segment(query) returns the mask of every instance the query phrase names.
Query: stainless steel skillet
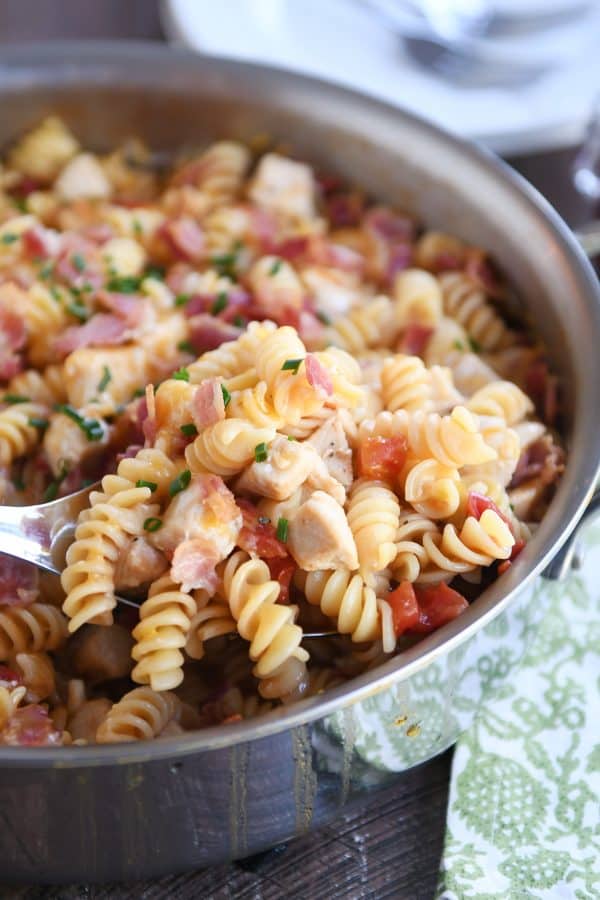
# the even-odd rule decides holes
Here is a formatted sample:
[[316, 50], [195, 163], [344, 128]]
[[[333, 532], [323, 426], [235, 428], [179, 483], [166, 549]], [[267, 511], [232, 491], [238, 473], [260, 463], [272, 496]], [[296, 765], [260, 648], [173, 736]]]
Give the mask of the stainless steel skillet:
[[540, 601], [530, 602], [534, 578], [553, 558], [588, 504], [600, 459], [600, 433], [597, 422], [600, 379], [600, 304], [595, 277], [567, 228], [541, 197], [497, 159], [401, 111], [323, 82], [271, 69], [201, 57], [152, 45], [118, 44], [57, 44], [3, 49], [0, 65], [0, 142], [6, 141], [50, 111], [63, 115], [86, 144], [105, 149], [134, 132], [162, 151], [220, 136], [248, 137], [267, 132], [283, 138], [301, 156], [362, 184], [375, 195], [415, 213], [424, 221], [487, 247], [515, 285], [529, 318], [544, 338], [565, 386], [569, 459], [565, 476], [548, 514], [533, 541], [505, 577], [482, 595], [463, 616], [381, 668], [324, 695], [258, 719], [143, 745], [45, 749], [0, 748], [0, 793], [5, 822], [0, 849], [0, 875], [3, 879], [46, 881], [122, 879], [151, 876], [256, 852], [333, 818], [345, 804], [426, 760], [448, 747], [475, 716], [486, 685], [478, 663], [507, 649], [516, 663], [544, 610]]

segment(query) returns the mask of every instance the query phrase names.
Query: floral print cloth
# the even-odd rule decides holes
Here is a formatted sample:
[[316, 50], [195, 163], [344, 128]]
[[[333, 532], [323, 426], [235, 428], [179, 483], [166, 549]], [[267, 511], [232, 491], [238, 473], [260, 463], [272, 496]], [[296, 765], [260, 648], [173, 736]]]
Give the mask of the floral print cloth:
[[600, 527], [594, 525], [585, 536], [587, 548], [584, 567], [563, 584], [539, 580], [532, 600], [533, 604], [546, 594], [547, 611], [517, 669], [505, 680], [506, 668], [511, 664], [509, 648], [499, 648], [479, 663], [487, 670], [487, 696], [473, 725], [458, 741], [454, 755], [445, 843], [437, 897], [446, 900], [513, 900], [529, 898], [600, 899]]

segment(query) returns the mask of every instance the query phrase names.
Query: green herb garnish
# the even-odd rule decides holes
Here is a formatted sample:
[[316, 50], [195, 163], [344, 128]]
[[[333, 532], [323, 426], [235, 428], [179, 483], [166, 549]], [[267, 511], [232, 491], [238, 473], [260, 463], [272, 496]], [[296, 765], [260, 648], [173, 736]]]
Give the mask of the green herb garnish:
[[220, 313], [225, 310], [228, 304], [228, 298], [226, 292], [220, 292], [218, 295], [211, 308], [211, 314], [216, 316]]
[[111, 371], [108, 366], [104, 365], [103, 368], [103, 373], [102, 377], [97, 386], [97, 390], [100, 394], [105, 390], [112, 379], [112, 375]]
[[56, 411], [62, 413], [72, 419], [84, 432], [89, 441], [96, 441], [101, 440], [104, 434], [104, 430], [100, 422], [95, 419], [87, 419], [76, 411], [73, 407], [68, 404], [59, 404], [54, 407]]
[[286, 543], [288, 535], [288, 519], [286, 518], [280, 517], [278, 521], [276, 531], [276, 535], [277, 539], [283, 543]]
[[28, 402], [32, 399], [27, 396], [8, 393], [2, 397], [2, 402], [12, 405]]
[[174, 306], [179, 307], [185, 306], [189, 301], [192, 295], [186, 293], [182, 293], [177, 295], [174, 300]]
[[481, 353], [482, 349], [482, 345], [476, 340], [470, 337], [468, 338], [469, 342], [472, 352], [477, 353]]
[[33, 416], [28, 417], [28, 424], [33, 427], [43, 430], [47, 428], [49, 423], [47, 419]]
[[224, 406], [227, 407], [231, 400], [231, 395], [227, 388], [223, 385], [221, 385], [222, 394], [223, 396]]
[[84, 271], [86, 267], [86, 263], [84, 258], [80, 253], [76, 253], [71, 257], [71, 261], [75, 269], [80, 273]]
[[317, 311], [315, 314], [321, 323], [325, 325], [331, 325], [331, 319], [325, 312], [321, 311]]
[[163, 524], [162, 520], [157, 517], [149, 517], [144, 521], [143, 526], [144, 530], [151, 532], [155, 532], [161, 528]]
[[113, 276], [108, 282], [106, 286], [109, 291], [126, 294], [134, 293], [139, 289], [142, 279], [141, 277], [135, 276]]
[[280, 271], [282, 264], [282, 260], [278, 258], [274, 261], [269, 270], [269, 276], [274, 276]]
[[180, 431], [187, 437], [193, 437], [197, 435], [198, 431], [196, 426], [193, 422], [188, 424], [180, 425]]
[[303, 360], [299, 358], [297, 359], [286, 359], [281, 367], [282, 371], [291, 371], [295, 374], [297, 373], [300, 366]]
[[141, 488], [145, 487], [149, 488], [151, 492], [155, 492], [158, 487], [157, 483], [141, 479], [136, 481], [136, 487]]
[[262, 442], [255, 446], [254, 454], [255, 462], [263, 462], [267, 460], [268, 455], [268, 451], [266, 443]]
[[173, 497], [186, 488], [189, 484], [191, 480], [191, 474], [190, 470], [185, 470], [173, 480], [169, 486], [169, 495]]
[[454, 342], [453, 340], [453, 347], [458, 350], [463, 351], [465, 348], [464, 344], [459, 340], [455, 340]]
[[196, 350], [190, 341], [182, 341], [177, 344], [177, 349], [183, 352], [186, 352], [192, 355], [196, 355]]
[[69, 313], [80, 320], [84, 322], [88, 320], [90, 316], [90, 312], [86, 306], [80, 303], [74, 302], [69, 304], [68, 304], [66, 308]]
[[6, 233], [1, 236], [0, 240], [3, 244], [8, 245], [13, 243], [17, 241], [19, 236], [13, 233]]
[[245, 327], [247, 323], [243, 316], [242, 316], [238, 314], [233, 318], [232, 322], [236, 327], [243, 328]]
[[63, 463], [61, 469], [57, 477], [48, 485], [42, 497], [43, 502], [48, 502], [56, 499], [60, 486], [68, 474], [68, 467], [65, 461]]
[[172, 378], [176, 380], [180, 380], [182, 381], [189, 382], [190, 378], [188, 368], [183, 367], [173, 373]]

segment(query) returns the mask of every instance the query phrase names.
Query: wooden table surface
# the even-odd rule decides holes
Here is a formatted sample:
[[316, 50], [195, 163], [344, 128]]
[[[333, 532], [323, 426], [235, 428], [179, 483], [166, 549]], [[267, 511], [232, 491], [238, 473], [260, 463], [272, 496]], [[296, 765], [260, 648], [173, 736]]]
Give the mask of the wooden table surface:
[[[54, 887], [0, 885], [1, 900], [125, 900], [224, 900], [229, 897], [238, 900], [307, 900], [319, 896], [336, 900], [385, 900], [432, 900], [443, 842], [451, 757], [451, 751], [417, 769], [406, 783], [381, 791], [328, 827], [261, 856], [181, 875], [127, 885], [74, 885]], [[62, 38], [130, 38], [164, 40], [158, 12], [158, 0], [0, 0], [0, 42]], [[579, 197], [572, 187], [569, 173], [574, 151], [566, 150], [509, 160], [548, 197], [572, 226], [593, 218], [593, 208]]]

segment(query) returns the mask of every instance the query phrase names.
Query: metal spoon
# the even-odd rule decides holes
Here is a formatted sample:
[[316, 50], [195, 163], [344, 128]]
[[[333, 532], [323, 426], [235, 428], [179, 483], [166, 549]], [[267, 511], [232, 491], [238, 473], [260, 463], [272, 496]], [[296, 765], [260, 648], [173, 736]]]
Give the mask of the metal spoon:
[[[27, 561], [55, 575], [59, 575], [64, 567], [66, 552], [73, 540], [78, 516], [81, 511], [89, 505], [89, 496], [92, 491], [102, 489], [99, 481], [81, 490], [50, 502], [20, 507], [0, 506], [0, 553]], [[314, 638], [335, 635], [337, 631], [324, 631], [304, 632], [304, 638]], [[140, 604], [122, 596], [115, 596], [118, 603], [138, 609]]]

